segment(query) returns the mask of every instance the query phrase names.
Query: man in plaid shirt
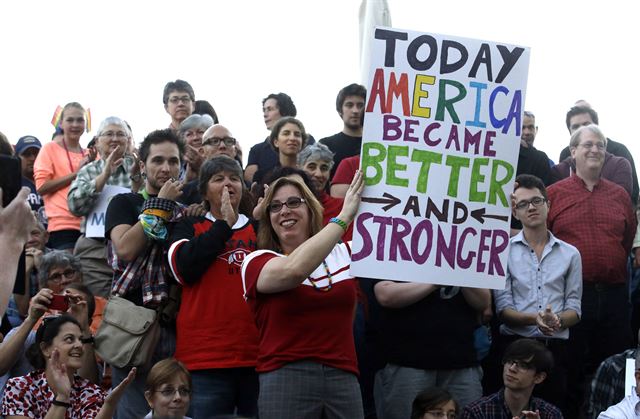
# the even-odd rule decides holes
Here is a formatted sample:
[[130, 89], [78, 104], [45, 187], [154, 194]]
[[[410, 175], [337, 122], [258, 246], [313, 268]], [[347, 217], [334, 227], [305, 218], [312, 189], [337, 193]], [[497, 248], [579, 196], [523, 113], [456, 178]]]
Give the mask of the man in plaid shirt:
[[550, 209], [548, 217], [548, 228], [558, 238], [576, 247], [581, 254], [583, 287], [581, 322], [572, 328], [568, 346], [568, 384], [567, 405], [574, 410], [568, 416], [577, 417], [585, 399], [583, 392], [588, 378], [605, 358], [623, 351], [631, 346], [627, 263], [637, 224], [629, 194], [621, 187], [601, 177], [607, 139], [596, 125], [586, 125], [573, 132], [570, 142], [570, 148], [576, 167], [575, 174], [551, 186], [548, 190]]
[[621, 353], [611, 356], [601, 363], [591, 384], [591, 392], [589, 396], [589, 404], [587, 414], [587, 418], [596, 419], [600, 413], [621, 400], [625, 397], [625, 371], [627, 359], [635, 359], [639, 353], [637, 349], [629, 349]]
[[510, 419], [517, 417], [544, 419], [560, 419], [564, 417], [557, 407], [539, 398], [532, 397], [532, 393], [535, 386], [543, 382], [553, 367], [553, 355], [542, 343], [532, 339], [524, 338], [514, 342], [507, 347], [503, 359], [503, 380], [504, 388], [493, 394], [471, 403], [464, 408], [461, 415], [461, 419]]
[[[165, 315], [164, 309], [170, 303], [171, 284], [175, 282], [171, 273], [164, 247], [170, 225], [182, 214], [182, 206], [175, 202], [182, 193], [182, 183], [177, 179], [185, 146], [170, 129], [152, 131], [146, 136], [139, 148], [141, 170], [144, 180], [143, 188], [137, 193], [126, 193], [117, 195], [111, 200], [107, 209], [105, 223], [105, 237], [109, 242], [109, 255], [114, 274], [111, 292], [131, 301], [137, 305], [160, 310], [160, 337], [152, 358], [157, 360], [172, 356], [175, 350], [175, 319]], [[143, 417], [149, 410], [144, 394], [145, 381], [149, 370], [139, 367], [133, 382], [127, 387], [117, 408], [117, 418], [130, 418]], [[114, 387], [126, 377], [129, 369], [112, 366], [113, 383]]]

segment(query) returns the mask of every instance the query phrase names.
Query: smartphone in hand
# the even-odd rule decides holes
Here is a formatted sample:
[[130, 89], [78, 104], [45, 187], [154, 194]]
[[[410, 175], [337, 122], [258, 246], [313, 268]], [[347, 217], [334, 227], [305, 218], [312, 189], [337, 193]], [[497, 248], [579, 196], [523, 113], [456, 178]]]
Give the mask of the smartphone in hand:
[[50, 310], [56, 310], [65, 312], [68, 310], [69, 306], [68, 298], [64, 295], [60, 294], [54, 294], [50, 304], [49, 307]]

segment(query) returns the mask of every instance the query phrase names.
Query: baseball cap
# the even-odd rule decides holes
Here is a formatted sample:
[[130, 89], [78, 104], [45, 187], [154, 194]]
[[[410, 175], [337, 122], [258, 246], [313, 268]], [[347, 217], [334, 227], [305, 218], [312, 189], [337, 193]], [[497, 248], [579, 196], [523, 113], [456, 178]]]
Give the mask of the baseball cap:
[[41, 149], [42, 145], [40, 141], [36, 137], [29, 135], [20, 138], [15, 146], [15, 151], [17, 155], [21, 155], [23, 152], [29, 148], [34, 148]]

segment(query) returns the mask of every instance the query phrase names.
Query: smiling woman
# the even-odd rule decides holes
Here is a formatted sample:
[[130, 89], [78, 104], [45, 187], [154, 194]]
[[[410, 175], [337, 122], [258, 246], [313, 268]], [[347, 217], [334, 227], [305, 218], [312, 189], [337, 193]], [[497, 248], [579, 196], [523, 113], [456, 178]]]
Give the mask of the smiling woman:
[[357, 282], [349, 273], [350, 247], [347, 243], [338, 243], [358, 208], [364, 183], [362, 173], [358, 171], [347, 193], [341, 213], [322, 229], [322, 207], [311, 191], [298, 179], [289, 177], [281, 178], [271, 184], [263, 201], [258, 243], [260, 250], [249, 255], [242, 264], [242, 276], [246, 299], [252, 311], [260, 333], [257, 370], [260, 376], [259, 410], [261, 418], [321, 418], [323, 410], [332, 411], [336, 417], [363, 418], [353, 333], [353, 319], [356, 306]]
[[145, 385], [145, 397], [152, 411], [144, 419], [164, 418], [188, 419], [185, 415], [189, 408], [192, 392], [192, 380], [188, 370], [181, 362], [173, 358], [167, 358], [155, 364], [151, 369], [147, 377]]
[[69, 102], [63, 109], [60, 126], [63, 134], [55, 136], [53, 141], [44, 145], [40, 151], [34, 165], [34, 177], [37, 190], [44, 200], [45, 211], [48, 219], [48, 230], [50, 234], [49, 246], [54, 248], [64, 250], [72, 249], [77, 239], [80, 235], [80, 218], [72, 214], [67, 205], [67, 196], [71, 182], [75, 179], [79, 169], [94, 159], [95, 156], [89, 154], [80, 146], [80, 138], [85, 129], [85, 110], [78, 102]]
[[36, 334], [36, 340], [28, 352], [29, 360], [37, 370], [24, 376], [12, 378], [7, 382], [0, 410], [0, 414], [9, 419], [17, 418], [110, 418], [117, 403], [125, 388], [135, 375], [135, 369], [130, 372], [128, 377], [107, 396], [98, 386], [75, 374], [82, 366], [84, 354], [84, 345], [89, 343], [83, 341], [80, 323], [71, 315], [63, 315], [45, 318]]

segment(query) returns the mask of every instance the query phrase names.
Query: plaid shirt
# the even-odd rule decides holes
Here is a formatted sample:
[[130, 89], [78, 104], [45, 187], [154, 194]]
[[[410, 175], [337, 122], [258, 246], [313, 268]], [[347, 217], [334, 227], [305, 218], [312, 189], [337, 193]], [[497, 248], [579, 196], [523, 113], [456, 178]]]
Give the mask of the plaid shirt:
[[[175, 281], [169, 265], [165, 243], [153, 240], [148, 240], [148, 245], [144, 252], [130, 263], [118, 258], [113, 242], [108, 240], [108, 260], [114, 272], [114, 277], [112, 285], [112, 294], [127, 298], [134, 291], [141, 289], [142, 299], [142, 304], [150, 309], [156, 307], [168, 300], [169, 283]], [[168, 224], [176, 224], [185, 214], [186, 207], [179, 204], [174, 208], [172, 217]]]
[[[76, 179], [71, 184], [68, 194], [67, 200], [69, 209], [72, 214], [83, 217], [81, 224], [81, 231], [85, 232], [86, 217], [92, 210], [100, 194], [96, 189], [96, 178], [104, 171], [105, 159], [100, 159], [83, 166], [77, 173]], [[129, 177], [130, 170], [135, 161], [127, 155], [123, 160], [123, 164], [117, 167], [104, 184], [124, 187], [130, 189], [131, 187], [131, 181]]]
[[591, 390], [587, 414], [587, 418], [597, 418], [600, 412], [604, 411], [609, 407], [621, 401], [625, 396], [625, 377], [626, 359], [630, 358], [635, 360], [637, 349], [630, 349], [618, 354], [614, 355], [604, 360], [598, 368], [591, 384]]
[[573, 176], [557, 183], [548, 188], [548, 195], [550, 202], [550, 209], [547, 222], [549, 228], [556, 237], [576, 247], [579, 251], [582, 258], [582, 273], [584, 282], [599, 283], [624, 284], [628, 278], [627, 259], [636, 230], [636, 219], [629, 196], [622, 187], [602, 178], [590, 192], [583, 181], [579, 176]]
[[[461, 419], [511, 419], [514, 417], [507, 406], [504, 396], [504, 389], [503, 389], [491, 395], [483, 398], [471, 403], [465, 407], [460, 415]], [[529, 410], [539, 410], [540, 419], [562, 419], [563, 415], [557, 407], [541, 399], [531, 396]]]

